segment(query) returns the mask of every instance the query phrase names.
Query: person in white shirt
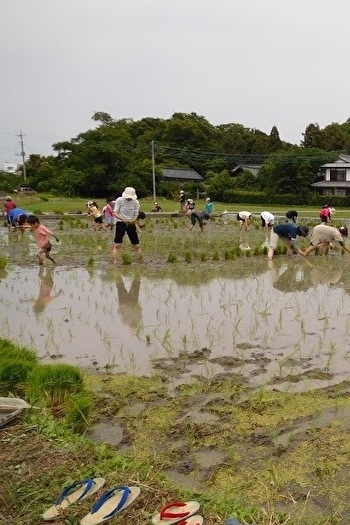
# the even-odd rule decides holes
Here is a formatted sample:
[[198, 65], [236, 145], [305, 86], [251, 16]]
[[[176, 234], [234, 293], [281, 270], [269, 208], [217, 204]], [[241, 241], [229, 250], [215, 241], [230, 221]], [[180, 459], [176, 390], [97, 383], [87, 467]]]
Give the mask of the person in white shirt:
[[249, 229], [249, 225], [252, 219], [252, 215], [250, 212], [246, 211], [242, 211], [237, 214], [237, 219], [239, 223], [239, 230], [243, 230], [248, 231]]
[[116, 219], [116, 223], [114, 243], [112, 253], [114, 263], [116, 263], [121, 249], [123, 240], [125, 233], [127, 234], [135, 252], [138, 257], [141, 255], [141, 251], [139, 241], [136, 225], [138, 219], [140, 207], [137, 197], [135, 189], [131, 187], [126, 187], [121, 197], [116, 198], [113, 214]]

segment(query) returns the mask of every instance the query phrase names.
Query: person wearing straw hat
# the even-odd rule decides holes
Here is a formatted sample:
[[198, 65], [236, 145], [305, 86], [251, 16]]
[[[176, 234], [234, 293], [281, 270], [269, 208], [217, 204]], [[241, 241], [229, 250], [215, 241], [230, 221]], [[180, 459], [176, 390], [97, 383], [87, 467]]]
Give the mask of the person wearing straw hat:
[[140, 208], [135, 189], [131, 187], [126, 187], [121, 197], [116, 198], [113, 214], [116, 219], [116, 223], [114, 243], [112, 251], [113, 262], [116, 263], [120, 252], [125, 234], [128, 236], [136, 255], [140, 256], [141, 252], [136, 223], [137, 224]]

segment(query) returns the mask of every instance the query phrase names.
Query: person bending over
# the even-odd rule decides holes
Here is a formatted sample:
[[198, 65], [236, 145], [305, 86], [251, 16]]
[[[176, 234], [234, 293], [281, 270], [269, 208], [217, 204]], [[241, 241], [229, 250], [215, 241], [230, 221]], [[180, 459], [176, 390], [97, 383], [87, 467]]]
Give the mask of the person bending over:
[[322, 223], [314, 227], [311, 234], [310, 241], [310, 245], [305, 251], [306, 256], [310, 254], [314, 250], [319, 247], [323, 255], [327, 255], [331, 246], [333, 241], [338, 241], [340, 245], [346, 252], [350, 253], [350, 249], [345, 245], [345, 240], [348, 236], [348, 230], [346, 226], [343, 226], [338, 229], [327, 225]]
[[272, 229], [270, 237], [270, 246], [268, 252], [268, 259], [272, 259], [276, 248], [280, 239], [287, 244], [287, 255], [292, 255], [293, 253], [297, 253], [304, 256], [305, 252], [300, 249], [297, 245], [296, 240], [297, 236], [307, 237], [309, 230], [308, 226], [304, 225], [298, 225], [290, 223], [282, 223], [284, 224], [275, 225]]

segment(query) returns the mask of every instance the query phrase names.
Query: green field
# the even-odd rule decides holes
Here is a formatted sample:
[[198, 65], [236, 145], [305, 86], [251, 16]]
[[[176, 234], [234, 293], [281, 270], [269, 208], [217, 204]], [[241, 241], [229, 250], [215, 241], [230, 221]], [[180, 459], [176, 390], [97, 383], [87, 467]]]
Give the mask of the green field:
[[[85, 212], [87, 199], [83, 198], [78, 198], [60, 197], [48, 195], [35, 195], [33, 196], [13, 196], [17, 206], [34, 213], [60, 213]], [[220, 214], [225, 210], [235, 212], [247, 210], [254, 214], [260, 214], [262, 211], [267, 210], [276, 215], [284, 215], [288, 209], [297, 209], [300, 217], [318, 217], [319, 207], [311, 206], [295, 206], [292, 204], [288, 206], [272, 203], [269, 205], [252, 205], [248, 203], [241, 204], [214, 202], [214, 213]], [[161, 205], [163, 212], [172, 213], [179, 211], [179, 203], [175, 200], [169, 200], [160, 198], [156, 201]], [[154, 203], [152, 197], [148, 197], [140, 200], [141, 209], [146, 213], [150, 212]], [[342, 208], [336, 209], [336, 218], [350, 219], [350, 209]], [[195, 200], [197, 210], [204, 210], [205, 204], [205, 199]], [[105, 205], [105, 199], [95, 199], [98, 204], [101, 208]]]

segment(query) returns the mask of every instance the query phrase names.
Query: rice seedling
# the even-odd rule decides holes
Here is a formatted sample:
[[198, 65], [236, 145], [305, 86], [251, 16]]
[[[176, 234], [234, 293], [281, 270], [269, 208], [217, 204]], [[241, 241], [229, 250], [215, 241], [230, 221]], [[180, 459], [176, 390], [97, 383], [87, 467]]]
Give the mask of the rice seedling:
[[0, 256], [0, 270], [4, 270], [6, 268], [7, 264], [7, 258], [3, 256]]
[[167, 262], [170, 263], [177, 263], [178, 261], [177, 255], [173, 253], [170, 253], [168, 256]]
[[71, 365], [63, 364], [57, 364], [55, 365], [38, 365], [28, 374], [26, 388], [27, 386], [28, 396], [33, 404], [38, 404], [42, 403], [49, 408], [54, 414], [60, 412], [68, 396], [83, 391], [84, 387], [83, 375], [79, 368]]
[[79, 433], [83, 433], [86, 429], [90, 421], [93, 408], [94, 407], [92, 394], [87, 392], [82, 392], [68, 396], [64, 404], [65, 422], [73, 432]]
[[186, 251], [185, 254], [185, 262], [190, 263], [192, 262], [193, 256], [191, 252], [190, 251]]

